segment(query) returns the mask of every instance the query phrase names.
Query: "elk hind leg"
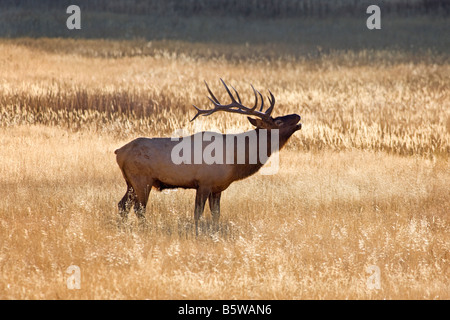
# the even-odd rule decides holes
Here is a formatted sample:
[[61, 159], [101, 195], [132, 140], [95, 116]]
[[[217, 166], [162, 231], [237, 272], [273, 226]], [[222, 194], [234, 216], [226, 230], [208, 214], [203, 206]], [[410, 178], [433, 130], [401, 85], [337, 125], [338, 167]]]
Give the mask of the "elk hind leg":
[[125, 194], [118, 204], [119, 213], [123, 220], [124, 221], [126, 221], [132, 205], [134, 204], [136, 196], [132, 187], [131, 185], [127, 180], [127, 190]]
[[146, 208], [148, 201], [149, 195], [154, 181], [148, 179], [142, 178], [138, 178], [133, 180], [133, 187], [136, 197], [134, 203], [134, 209], [135, 213], [138, 218], [141, 225], [146, 225], [146, 221], [145, 214]]

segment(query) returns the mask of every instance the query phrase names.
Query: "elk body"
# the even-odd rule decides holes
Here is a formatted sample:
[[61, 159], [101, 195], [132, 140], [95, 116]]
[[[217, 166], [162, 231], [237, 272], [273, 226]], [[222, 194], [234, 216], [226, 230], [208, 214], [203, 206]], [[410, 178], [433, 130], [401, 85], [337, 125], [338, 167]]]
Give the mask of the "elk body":
[[[208, 199], [213, 221], [213, 225], [217, 226], [220, 214], [220, 203], [221, 193], [233, 182], [247, 177], [257, 172], [264, 164], [273, 151], [273, 142], [275, 137], [277, 146], [280, 150], [295, 131], [301, 129], [300, 116], [296, 114], [285, 115], [275, 118], [271, 117], [275, 102], [274, 96], [270, 93], [270, 107], [263, 113], [264, 101], [262, 95], [252, 87], [255, 97], [255, 105], [250, 108], [242, 105], [238, 92], [234, 89], [237, 100], [221, 78], [221, 80], [231, 99], [231, 103], [227, 105], [220, 104], [207, 85], [207, 89], [211, 97], [208, 97], [214, 105], [213, 109], [203, 110], [193, 106], [198, 111], [192, 121], [200, 115], [207, 116], [219, 111], [237, 113], [255, 117], [248, 119], [252, 125], [256, 127], [254, 130], [238, 134], [222, 134], [207, 132], [202, 132], [186, 137], [187, 141], [201, 141], [200, 145], [191, 144], [190, 160], [182, 163], [175, 163], [173, 157], [173, 150], [181, 143], [170, 138], [139, 138], [134, 140], [115, 151], [117, 161], [127, 185], [127, 191], [118, 205], [121, 216], [126, 219], [132, 206], [141, 223], [145, 221], [145, 210], [152, 187], [161, 190], [169, 188], [179, 188], [196, 189], [194, 217], [196, 233], [198, 235], [198, 222], [203, 213], [206, 201]], [[209, 162], [202, 158], [198, 159], [198, 153], [204, 151], [213, 142], [217, 143], [216, 139], [222, 140], [220, 145], [224, 148], [218, 153], [222, 161]], [[240, 141], [245, 145], [240, 149], [239, 143], [234, 143], [232, 148], [226, 148], [228, 141]], [[256, 137], [256, 146], [251, 149], [249, 136]], [[263, 150], [268, 157], [262, 159], [254, 156], [255, 151], [260, 155]], [[257, 111], [258, 95], [261, 99], [261, 106]]]

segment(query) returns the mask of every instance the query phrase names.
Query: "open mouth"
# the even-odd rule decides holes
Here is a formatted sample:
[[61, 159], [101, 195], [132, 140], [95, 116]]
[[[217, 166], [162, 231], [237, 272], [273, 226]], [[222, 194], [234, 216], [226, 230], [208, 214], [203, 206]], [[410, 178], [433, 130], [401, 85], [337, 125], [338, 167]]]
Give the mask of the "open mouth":
[[300, 123], [296, 125], [296, 130], [301, 130], [302, 126], [302, 124]]

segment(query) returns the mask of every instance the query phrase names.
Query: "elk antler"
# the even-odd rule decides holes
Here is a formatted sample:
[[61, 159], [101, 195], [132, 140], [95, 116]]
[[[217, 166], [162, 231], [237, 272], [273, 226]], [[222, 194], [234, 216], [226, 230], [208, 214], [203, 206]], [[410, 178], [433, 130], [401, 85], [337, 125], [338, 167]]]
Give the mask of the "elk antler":
[[[204, 110], [200, 109], [194, 105], [193, 106], [197, 111], [197, 113], [191, 121], [195, 120], [199, 115], [206, 116], [210, 115], [218, 111], [223, 111], [227, 112], [244, 114], [258, 117], [266, 121], [270, 121], [271, 117], [270, 116], [273, 110], [275, 103], [275, 99], [272, 93], [269, 91], [270, 96], [268, 98], [270, 103], [270, 107], [263, 113], [264, 101], [262, 95], [259, 91], [255, 90], [251, 84], [255, 97], [255, 103], [253, 107], [249, 108], [242, 105], [241, 100], [237, 91], [234, 87], [231, 86], [235, 93], [238, 101], [237, 102], [235, 98], [225, 83], [221, 78], [220, 80], [227, 91], [231, 99], [231, 103], [227, 105], [222, 105], [214, 95], [205, 80], [205, 83], [208, 91], [211, 96], [207, 98], [214, 104], [214, 109]], [[255, 110], [257, 106], [258, 102], [258, 94], [260, 95], [261, 101], [261, 105], [259, 111]]]

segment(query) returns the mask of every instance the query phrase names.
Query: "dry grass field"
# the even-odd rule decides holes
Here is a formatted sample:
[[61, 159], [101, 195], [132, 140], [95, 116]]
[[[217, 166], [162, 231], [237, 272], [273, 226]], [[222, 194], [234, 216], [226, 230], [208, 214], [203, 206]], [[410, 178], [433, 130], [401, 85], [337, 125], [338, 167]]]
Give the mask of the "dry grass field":
[[[0, 43], [0, 299], [449, 299], [450, 205], [450, 67], [448, 60], [428, 52], [418, 57], [401, 51], [371, 50], [329, 52], [310, 59], [295, 58], [239, 59], [218, 54], [199, 55], [195, 52], [207, 50], [206, 45], [176, 41], [139, 41], [36, 39], [2, 39]], [[250, 130], [247, 120], [239, 115], [218, 114], [190, 124], [194, 111], [191, 105], [208, 106], [203, 80], [207, 81], [222, 101], [226, 94], [219, 85], [219, 76], [236, 87], [245, 101], [252, 102], [250, 83], [263, 92], [272, 91], [277, 99], [274, 115], [298, 112], [302, 117], [303, 129], [295, 134], [280, 154], [280, 171], [272, 176], [256, 175], [231, 185], [222, 195], [222, 212], [219, 233], [209, 231], [209, 208], [205, 212], [201, 235], [196, 239], [193, 228], [194, 190], [151, 192], [147, 214], [149, 228], [140, 230], [133, 214], [126, 225], [118, 222], [117, 203], [127, 188], [113, 156], [115, 149], [137, 136], [169, 136], [180, 127], [189, 132], [205, 129], [224, 130]], [[81, 289], [68, 290], [66, 269], [72, 265], [79, 266], [81, 274]], [[380, 289], [370, 288], [368, 266], [377, 266], [380, 271]], [[261, 53], [270, 48], [261, 44], [254, 49]], [[234, 47], [245, 55], [248, 45]]]

